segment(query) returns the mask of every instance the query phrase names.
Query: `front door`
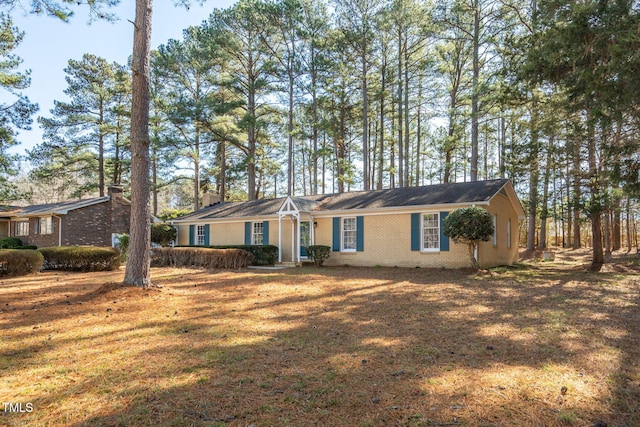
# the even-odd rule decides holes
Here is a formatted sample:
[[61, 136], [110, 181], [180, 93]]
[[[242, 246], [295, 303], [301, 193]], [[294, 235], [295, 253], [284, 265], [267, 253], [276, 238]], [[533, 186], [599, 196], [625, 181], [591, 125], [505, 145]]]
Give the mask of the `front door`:
[[303, 259], [308, 257], [307, 247], [311, 244], [311, 228], [310, 230], [311, 225], [310, 221], [302, 221], [300, 224], [300, 255]]

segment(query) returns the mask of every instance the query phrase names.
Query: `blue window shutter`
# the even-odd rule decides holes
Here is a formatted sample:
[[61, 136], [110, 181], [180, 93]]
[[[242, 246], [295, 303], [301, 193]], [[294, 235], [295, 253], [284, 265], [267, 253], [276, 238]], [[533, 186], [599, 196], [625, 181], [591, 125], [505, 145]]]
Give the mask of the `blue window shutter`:
[[440, 212], [440, 250], [443, 251], [449, 251], [449, 237], [447, 236], [443, 233], [444, 227], [444, 219], [448, 216], [449, 212]]
[[195, 244], [195, 225], [189, 225], [189, 245], [192, 246]]
[[340, 250], [340, 244], [341, 240], [340, 236], [341, 232], [341, 221], [340, 217], [334, 217], [333, 220], [333, 232], [332, 251], [337, 252], [341, 251]]
[[421, 251], [420, 236], [420, 213], [411, 213], [411, 251]]
[[250, 222], [245, 222], [245, 235], [244, 244], [247, 245], [251, 245], [251, 239], [252, 229], [251, 231], [252, 223]]
[[205, 246], [209, 246], [210, 244], [210, 226], [209, 224], [205, 224], [204, 229], [204, 242]]
[[263, 245], [269, 245], [269, 221], [263, 221]]
[[364, 218], [363, 216], [359, 216], [357, 217], [356, 218], [356, 250], [360, 252], [364, 251]]

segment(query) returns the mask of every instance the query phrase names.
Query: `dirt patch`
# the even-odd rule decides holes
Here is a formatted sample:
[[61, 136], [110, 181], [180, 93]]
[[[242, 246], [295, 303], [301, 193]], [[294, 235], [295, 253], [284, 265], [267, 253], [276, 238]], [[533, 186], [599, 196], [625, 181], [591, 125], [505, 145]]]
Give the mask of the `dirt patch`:
[[640, 319], [638, 269], [634, 259], [608, 266], [597, 274], [586, 271], [588, 253], [557, 252], [555, 262], [529, 261], [514, 267], [478, 272], [389, 268], [304, 268], [270, 271], [256, 270], [210, 273], [194, 270], [152, 269], [153, 281], [162, 287], [145, 290], [120, 286], [123, 272], [82, 274], [52, 273], [0, 281], [0, 401], [31, 406], [32, 411], [0, 411], [0, 424], [11, 426], [157, 425], [164, 426], [431, 426], [435, 425], [494, 426], [640, 425]]

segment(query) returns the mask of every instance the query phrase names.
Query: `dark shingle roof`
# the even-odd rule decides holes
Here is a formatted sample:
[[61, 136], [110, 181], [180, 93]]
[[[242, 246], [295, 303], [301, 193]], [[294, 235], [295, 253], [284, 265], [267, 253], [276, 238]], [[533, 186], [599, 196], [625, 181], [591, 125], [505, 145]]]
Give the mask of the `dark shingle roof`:
[[6, 210], [0, 211], [0, 216], [7, 217], [24, 217], [51, 214], [66, 214], [68, 211], [109, 201], [109, 196], [105, 197], [57, 203], [36, 205], [21, 207], [10, 207]]
[[[370, 209], [455, 204], [487, 202], [495, 195], [508, 183], [507, 179], [461, 183], [453, 183], [416, 187], [388, 189], [313, 196], [296, 196], [291, 198], [300, 211], [337, 211], [357, 209]], [[244, 217], [276, 216], [286, 198], [275, 199], [263, 199], [244, 202], [222, 202], [176, 219], [179, 221]]]
[[363, 209], [418, 206], [482, 202], [488, 201], [509, 181], [505, 179], [497, 180], [441, 184], [427, 186], [367, 191], [337, 194], [327, 199], [320, 205], [319, 210], [340, 210]]

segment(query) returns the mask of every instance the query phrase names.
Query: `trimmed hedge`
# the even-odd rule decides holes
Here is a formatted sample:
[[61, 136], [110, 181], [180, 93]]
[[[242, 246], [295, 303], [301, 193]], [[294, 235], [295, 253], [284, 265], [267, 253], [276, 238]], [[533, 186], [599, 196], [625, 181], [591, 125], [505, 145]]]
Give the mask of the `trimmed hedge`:
[[40, 271], [43, 265], [44, 259], [43, 255], [39, 252], [34, 250], [10, 249], [2, 249], [0, 252], [0, 276], [7, 275], [26, 275]]
[[278, 247], [273, 245], [221, 245], [219, 246], [181, 246], [179, 247], [192, 248], [196, 248], [227, 249], [241, 249], [250, 252], [254, 257], [253, 264], [258, 265], [274, 265], [278, 258]]
[[117, 270], [120, 265], [120, 254], [117, 249], [108, 247], [92, 247], [94, 246], [72, 247], [50, 247], [38, 249], [44, 257], [44, 270], [51, 270], [78, 271], [108, 271]]
[[308, 258], [314, 262], [315, 266], [322, 266], [323, 262], [330, 257], [330, 252], [331, 248], [329, 246], [319, 245], [313, 245], [307, 247]]
[[245, 250], [239, 249], [218, 249], [202, 247], [179, 247], [169, 248], [153, 248], [151, 252], [151, 265], [155, 267], [169, 266], [172, 267], [198, 267], [210, 269], [236, 269], [246, 267], [252, 263], [254, 259], [254, 255]]

